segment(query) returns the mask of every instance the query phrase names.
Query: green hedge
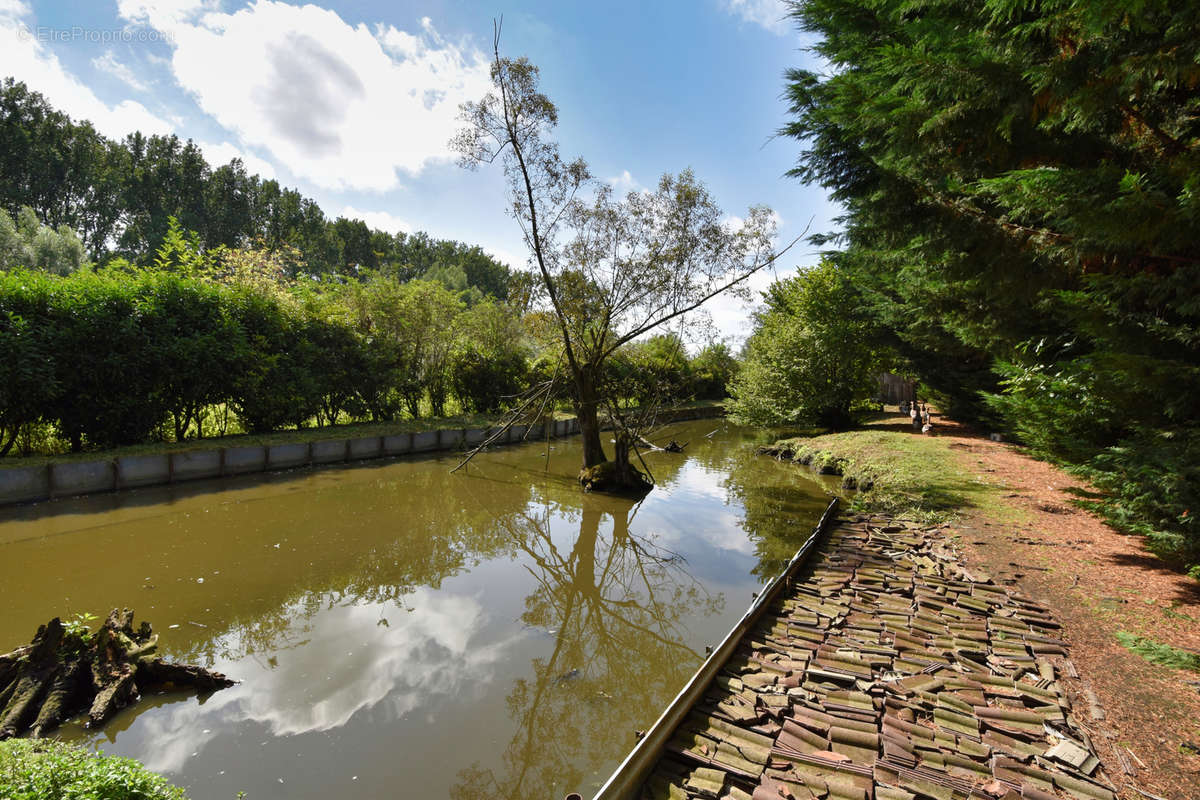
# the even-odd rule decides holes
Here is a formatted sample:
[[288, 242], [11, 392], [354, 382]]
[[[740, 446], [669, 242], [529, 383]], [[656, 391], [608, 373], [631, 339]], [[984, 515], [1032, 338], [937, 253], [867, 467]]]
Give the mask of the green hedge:
[[[73, 450], [115, 447], [196, 436], [206, 415], [231, 413], [242, 431], [256, 433], [349, 420], [393, 421], [402, 414], [442, 416], [451, 396], [466, 411], [492, 413], [554, 368], [545, 358], [532, 364], [519, 317], [501, 302], [481, 301], [468, 308], [455, 293], [432, 281], [402, 281], [375, 274], [353, 282], [231, 282], [164, 269], [109, 268], [98, 270], [87, 268], [62, 276], [38, 270], [0, 271], [0, 455], [8, 453], [21, 430], [45, 425]], [[643, 402], [655, 396], [665, 402], [721, 396], [734, 364], [723, 346], [710, 347], [692, 360], [675, 337], [657, 337], [625, 348], [613, 362], [618, 396]]]

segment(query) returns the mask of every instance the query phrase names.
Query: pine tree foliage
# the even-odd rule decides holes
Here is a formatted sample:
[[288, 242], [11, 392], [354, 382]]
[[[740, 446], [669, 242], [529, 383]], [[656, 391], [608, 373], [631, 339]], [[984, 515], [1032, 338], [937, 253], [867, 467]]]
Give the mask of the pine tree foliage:
[[1106, 508], [1122, 526], [1149, 534], [1160, 552], [1192, 561], [1200, 559], [1200, 475], [1194, 465], [1200, 452], [1200, 49], [1200, 3], [1190, 0], [874, 0], [796, 0], [791, 11], [801, 28], [821, 36], [816, 50], [829, 64], [823, 72], [792, 70], [786, 77], [792, 118], [783, 131], [804, 143], [792, 175], [825, 186], [847, 209], [843, 251], [836, 256], [923, 380], [954, 410], [1006, 424], [1040, 452], [1082, 466], [1110, 495]]

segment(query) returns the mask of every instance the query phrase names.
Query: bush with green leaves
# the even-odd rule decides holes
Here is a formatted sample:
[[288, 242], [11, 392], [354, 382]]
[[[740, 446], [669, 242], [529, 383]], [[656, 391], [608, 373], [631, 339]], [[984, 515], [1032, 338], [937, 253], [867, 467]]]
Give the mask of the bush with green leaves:
[[527, 349], [522, 343], [522, 331], [517, 317], [509, 307], [491, 300], [477, 302], [459, 316], [455, 322], [456, 338], [448, 365], [452, 393], [464, 410], [489, 414], [499, 411], [511, 403], [513, 397], [527, 388], [530, 369]]
[[56, 274], [68, 274], [80, 268], [85, 261], [84, 247], [75, 232], [63, 224], [56, 228], [42, 224], [34, 210], [27, 206], [20, 209], [15, 219], [0, 207], [0, 270], [20, 267], [43, 270]]
[[290, 426], [300, 426], [321, 411], [320, 380], [314, 369], [317, 359], [316, 347], [305, 335], [305, 321], [297, 311], [283, 306], [274, 298], [249, 289], [240, 289], [233, 294], [231, 311], [247, 342], [247, 356], [240, 365], [233, 380], [231, 403], [246, 430], [252, 432], [268, 432]]
[[186, 800], [186, 793], [133, 759], [107, 756], [100, 752], [93, 753], [76, 746], [59, 741], [42, 739], [12, 739], [0, 743], [0, 796], [8, 800], [176, 800]]
[[728, 396], [730, 387], [739, 367], [737, 359], [729, 346], [723, 342], [712, 342], [705, 346], [690, 362], [689, 366], [692, 378], [693, 391], [697, 399], [720, 400]]
[[765, 294], [766, 308], [757, 315], [755, 331], [747, 342], [744, 362], [732, 385], [730, 411], [736, 420], [751, 424], [772, 425], [807, 422], [842, 430], [852, 423], [851, 411], [857, 402], [873, 397], [877, 390], [876, 376], [880, 369], [880, 356], [872, 345], [871, 322], [861, 313], [858, 293], [833, 262], [827, 259], [819, 266], [790, 279], [774, 282]]

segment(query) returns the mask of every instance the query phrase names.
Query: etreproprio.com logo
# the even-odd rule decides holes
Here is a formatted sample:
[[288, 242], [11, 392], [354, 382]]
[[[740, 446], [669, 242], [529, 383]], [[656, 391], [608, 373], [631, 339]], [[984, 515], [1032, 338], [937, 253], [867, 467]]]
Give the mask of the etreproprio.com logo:
[[44, 26], [19, 26], [17, 30], [18, 37], [25, 40], [35, 40], [40, 42], [55, 43], [81, 42], [99, 44], [171, 43], [172, 39], [169, 33], [149, 28], [92, 28], [81, 26], [62, 27]]

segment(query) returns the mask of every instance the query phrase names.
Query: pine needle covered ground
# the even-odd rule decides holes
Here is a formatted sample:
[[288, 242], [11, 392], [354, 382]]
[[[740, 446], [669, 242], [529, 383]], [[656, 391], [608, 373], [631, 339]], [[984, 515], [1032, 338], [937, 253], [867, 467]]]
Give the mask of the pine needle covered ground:
[[[1200, 798], [1200, 700], [1195, 673], [1188, 668], [1200, 658], [1200, 585], [1149, 551], [1143, 537], [1119, 533], [1079, 504], [1080, 497], [1096, 496], [1093, 488], [1054, 465], [1031, 458], [1014, 445], [996, 442], [942, 417], [935, 420], [935, 436], [919, 436], [894, 410], [855, 431], [783, 440], [764, 450], [803, 468], [843, 475], [845, 482], [862, 488], [849, 499], [853, 508], [930, 523], [947, 523], [972, 572], [982, 572], [1048, 606], [1062, 625], [1081, 679], [1071, 682], [1075, 706], [1088, 709], [1085, 720], [1111, 775], [1119, 776], [1123, 797], [1141, 798], [1133, 786], [1163, 797]], [[1125, 774], [1122, 759], [1138, 774]]]

